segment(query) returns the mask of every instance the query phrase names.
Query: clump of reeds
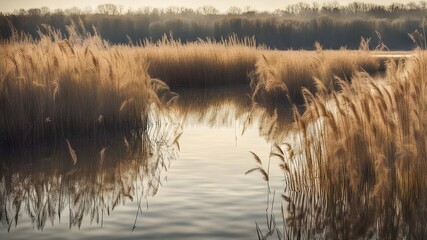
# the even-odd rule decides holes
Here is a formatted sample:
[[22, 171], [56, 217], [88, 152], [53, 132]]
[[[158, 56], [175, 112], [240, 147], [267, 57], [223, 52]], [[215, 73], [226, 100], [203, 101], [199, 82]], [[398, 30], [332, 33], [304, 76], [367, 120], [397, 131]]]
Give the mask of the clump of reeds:
[[146, 40], [143, 43], [143, 48], [138, 48], [148, 64], [149, 62], [148, 71], [151, 76], [159, 78], [166, 82], [170, 86], [182, 86], [186, 87], [199, 86], [206, 86], [241, 83], [249, 83], [248, 74], [254, 70], [258, 55], [258, 49], [254, 38], [247, 38], [239, 39], [234, 35], [228, 38], [218, 41], [209, 39], [186, 43], [164, 36], [163, 39], [157, 42], [153, 42]]
[[284, 104], [284, 102], [288, 102], [289, 107], [291, 103], [304, 104], [304, 97], [301, 91], [304, 88], [313, 93], [316, 93], [316, 86], [321, 83], [329, 92], [338, 88], [333, 80], [337, 77], [350, 81], [353, 76], [356, 72], [363, 71], [370, 73], [377, 73], [380, 69], [380, 61], [373, 56], [371, 52], [343, 50], [337, 51], [326, 51], [319, 49], [316, 51], [300, 51], [268, 52], [262, 55], [258, 60], [256, 64], [256, 70], [252, 77], [252, 83], [253, 92], [252, 97], [255, 103], [264, 107], [270, 108], [274, 108]]
[[[282, 160], [288, 188], [285, 192], [284, 199], [288, 202], [287, 225], [290, 236], [301, 236], [301, 229], [306, 228], [304, 238], [316, 238], [320, 233], [327, 238], [351, 239], [375, 236], [384, 239], [419, 238], [425, 235], [427, 191], [427, 178], [425, 174], [427, 167], [427, 121], [427, 58], [426, 53], [420, 51], [417, 55], [397, 64], [393, 60], [388, 63], [386, 75], [383, 80], [375, 80], [367, 74], [362, 72], [353, 76], [351, 83], [340, 80], [340, 91], [328, 92], [327, 87], [318, 82], [316, 95], [305, 89], [303, 93], [307, 110], [302, 115], [294, 106], [294, 132], [290, 141], [283, 148]], [[305, 198], [313, 200], [303, 202]]]
[[2, 44], [0, 52], [0, 145], [8, 147], [24, 143], [34, 143], [43, 139], [57, 139], [61, 137], [82, 136], [91, 137], [108, 133], [124, 131], [128, 132], [133, 131], [137, 132], [146, 128], [147, 120], [147, 115], [150, 105], [154, 104], [160, 107], [175, 97], [164, 83], [158, 80], [151, 79], [147, 71], [148, 63], [140, 52], [135, 52], [133, 48], [127, 45], [111, 46], [97, 35], [89, 35], [82, 26], [71, 25], [67, 27], [68, 31], [66, 38], [58, 31], [46, 26], [40, 32], [40, 40], [36, 41], [23, 37], [14, 37], [9, 42]]

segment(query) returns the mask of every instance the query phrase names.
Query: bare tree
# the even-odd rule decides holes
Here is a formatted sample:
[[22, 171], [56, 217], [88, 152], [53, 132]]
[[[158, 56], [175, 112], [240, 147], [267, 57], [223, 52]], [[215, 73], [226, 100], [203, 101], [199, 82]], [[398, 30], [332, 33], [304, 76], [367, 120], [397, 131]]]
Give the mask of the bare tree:
[[41, 11], [41, 15], [45, 16], [46, 15], [50, 14], [50, 9], [47, 7], [45, 6], [40, 8]]
[[242, 9], [239, 9], [241, 8], [235, 6], [231, 6], [227, 11], [227, 14], [232, 15], [237, 15], [242, 13]]
[[215, 15], [219, 13], [219, 10], [214, 7], [210, 5], [206, 5], [206, 6], [199, 7], [196, 12], [203, 15]]
[[107, 4], [101, 4], [97, 6], [97, 12], [101, 14], [112, 15], [118, 15], [122, 14], [124, 9], [123, 5]]
[[27, 11], [28, 15], [31, 15], [36, 16], [34, 15], [40, 16], [41, 14], [41, 10], [38, 8], [32, 8]]

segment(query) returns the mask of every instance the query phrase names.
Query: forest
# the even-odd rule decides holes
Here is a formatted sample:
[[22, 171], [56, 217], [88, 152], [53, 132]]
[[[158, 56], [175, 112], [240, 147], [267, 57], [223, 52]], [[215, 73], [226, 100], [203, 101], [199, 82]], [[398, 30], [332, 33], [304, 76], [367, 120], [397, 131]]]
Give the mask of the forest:
[[141, 42], [146, 39], [156, 42], [165, 36], [185, 42], [193, 42], [199, 40], [213, 39], [219, 41], [234, 35], [239, 38], [254, 37], [258, 46], [265, 46], [272, 49], [286, 50], [291, 49], [314, 49], [314, 43], [318, 42], [326, 49], [358, 49], [362, 38], [371, 42], [370, 46], [371, 50], [384, 42], [389, 50], [410, 50], [415, 46], [408, 34], [423, 31], [422, 27], [427, 11], [427, 3], [423, 1], [418, 3], [380, 5], [356, 2], [341, 6], [336, 2], [320, 4], [316, 3], [311, 4], [303, 3], [294, 4], [271, 12], [261, 12], [249, 7], [243, 9], [236, 7], [231, 7], [225, 12], [221, 12], [213, 6], [206, 6], [195, 9], [180, 7], [171, 7], [164, 9], [145, 7], [134, 9], [125, 9], [122, 5], [102, 4], [95, 9], [88, 8], [82, 9], [76, 8], [50, 10], [48, 7], [16, 10], [12, 13], [0, 13], [0, 39], [9, 39], [14, 29], [20, 32], [30, 33], [33, 38], [39, 38], [39, 32], [43, 25], [47, 25], [66, 33], [66, 26], [81, 20], [88, 31], [94, 34], [95, 32], [111, 43], [120, 43]]

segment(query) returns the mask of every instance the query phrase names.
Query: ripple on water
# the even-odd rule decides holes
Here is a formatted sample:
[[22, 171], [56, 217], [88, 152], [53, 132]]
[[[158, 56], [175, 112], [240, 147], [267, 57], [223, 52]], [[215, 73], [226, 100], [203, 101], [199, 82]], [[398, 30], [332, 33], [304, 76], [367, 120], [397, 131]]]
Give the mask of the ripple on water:
[[[164, 176], [168, 178], [163, 183], [155, 197], [147, 197], [148, 205], [147, 210], [145, 199], [142, 204], [143, 212], [138, 218], [136, 228], [132, 231], [137, 209], [136, 197], [132, 202], [128, 198], [125, 205], [121, 204], [112, 211], [109, 216], [105, 213], [102, 227], [94, 222], [91, 225], [89, 219], [83, 220], [81, 230], [74, 226], [69, 231], [68, 220], [68, 212], [64, 211], [60, 224], [56, 221], [53, 227], [48, 221], [43, 231], [34, 230], [29, 218], [23, 214], [16, 229], [12, 227], [10, 234], [2, 227], [0, 234], [0, 239], [129, 239], [133, 237], [137, 239], [219, 239], [223, 238], [242, 239], [250, 239], [256, 236], [255, 221], [261, 222], [265, 221], [266, 185], [261, 176], [257, 173], [245, 175], [245, 171], [257, 165], [248, 151], [256, 152], [263, 160], [266, 165], [271, 146], [263, 138], [259, 137], [258, 132], [255, 128], [249, 128], [243, 136], [237, 135], [235, 127], [226, 127], [212, 128], [204, 126], [186, 126], [180, 140], [181, 150], [179, 159], [172, 162], [170, 167]], [[279, 171], [274, 170], [279, 161], [272, 160], [272, 174], [280, 175]], [[280, 180], [272, 183], [273, 187], [280, 189], [282, 184]]]

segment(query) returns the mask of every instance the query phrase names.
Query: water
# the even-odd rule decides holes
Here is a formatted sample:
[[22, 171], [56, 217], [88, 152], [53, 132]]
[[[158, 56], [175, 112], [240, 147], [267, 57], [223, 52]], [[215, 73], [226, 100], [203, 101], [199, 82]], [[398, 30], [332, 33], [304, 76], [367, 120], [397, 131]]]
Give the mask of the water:
[[[256, 131], [251, 131], [243, 137], [237, 139], [236, 144], [233, 128], [219, 128], [193, 127], [186, 130], [182, 140], [182, 150], [180, 156], [180, 160], [174, 163], [168, 175], [168, 182], [151, 202], [149, 209], [141, 221], [141, 235], [150, 239], [200, 239], [237, 238], [244, 239], [253, 238], [255, 233], [254, 221], [262, 221], [264, 217], [266, 186], [259, 175], [244, 175], [245, 171], [253, 167], [254, 163], [248, 151], [250, 149], [257, 151], [262, 156], [268, 156], [269, 145], [257, 136]], [[166, 227], [160, 233], [158, 228]], [[193, 149], [198, 149], [196, 155]]]
[[[177, 106], [169, 112], [173, 117], [157, 121], [142, 138], [144, 143], [142, 148], [137, 147], [134, 153], [122, 153], [127, 151], [121, 139], [110, 143], [101, 158], [102, 145], [82, 143], [77, 140], [69, 141], [79, 157], [76, 167], [71, 163], [66, 146], [33, 160], [31, 165], [23, 159], [33, 158], [34, 153], [18, 154], [20, 160], [10, 166], [2, 166], [1, 209], [0, 239], [144, 239], [252, 239], [257, 237], [255, 222], [262, 226], [266, 226], [267, 186], [259, 173], [245, 174], [247, 170], [257, 166], [250, 151], [256, 153], [263, 161], [263, 167], [267, 169], [271, 144], [260, 134], [258, 122], [245, 127], [245, 133], [241, 134], [250, 109], [245, 87], [211, 89], [178, 89], [181, 99]], [[277, 166], [280, 161], [271, 158], [270, 185], [272, 191], [277, 191], [277, 199], [283, 190], [282, 174]], [[153, 119], [159, 119], [158, 115], [153, 115]], [[280, 203], [273, 206], [278, 210]]]
[[[230, 239], [255, 239], [262, 235], [277, 240], [277, 233], [285, 235], [284, 239], [423, 239], [426, 234], [425, 229], [427, 218], [425, 191], [420, 191], [421, 195], [393, 193], [379, 199], [364, 188], [354, 192], [332, 189], [328, 191], [301, 183], [293, 189], [288, 184], [289, 175], [279, 168], [280, 158], [270, 157], [270, 153], [278, 150], [269, 139], [278, 134], [293, 145], [304, 144], [299, 140], [294, 142], [292, 136], [298, 136], [298, 132], [283, 134], [289, 123], [290, 112], [285, 109], [275, 112], [271, 118], [264, 112], [252, 111], [247, 86], [202, 89], [198, 88], [176, 89], [180, 96], [178, 103], [166, 111], [152, 111], [149, 115], [149, 125], [144, 133], [124, 137], [118, 136], [99, 140], [69, 139], [70, 145], [77, 154], [77, 164], [73, 163], [67, 143], [64, 138], [54, 146], [31, 147], [2, 157], [0, 171], [0, 239]], [[269, 186], [257, 170], [249, 174], [244, 173], [253, 167], [262, 167], [269, 175]], [[301, 170], [301, 162], [296, 161], [293, 170]], [[262, 161], [261, 166], [256, 161], [251, 152], [255, 153]], [[296, 177], [305, 175], [292, 172]]]

